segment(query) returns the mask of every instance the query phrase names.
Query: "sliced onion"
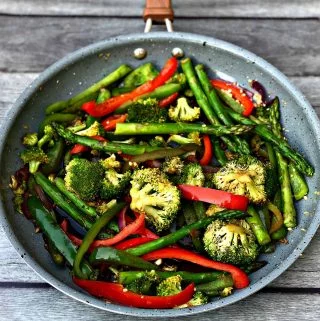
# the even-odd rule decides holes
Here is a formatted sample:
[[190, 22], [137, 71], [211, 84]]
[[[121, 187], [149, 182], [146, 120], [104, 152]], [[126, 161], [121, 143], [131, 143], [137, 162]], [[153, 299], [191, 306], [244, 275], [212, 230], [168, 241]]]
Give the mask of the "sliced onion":
[[202, 166], [203, 172], [206, 173], [214, 173], [218, 172], [220, 168], [211, 166]]
[[144, 164], [146, 167], [153, 168], [160, 168], [161, 166], [161, 162], [157, 160], [149, 160], [144, 163]]
[[43, 190], [40, 185], [36, 184], [35, 183], [34, 188], [35, 192], [46, 209], [50, 211], [53, 209], [53, 205], [51, 201], [49, 199], [45, 194]]
[[264, 103], [268, 102], [267, 101], [267, 95], [266, 91], [264, 87], [261, 83], [256, 80], [253, 80], [251, 83], [251, 87], [255, 90], [261, 95], [262, 101]]
[[29, 171], [28, 166], [25, 166], [16, 171], [14, 175], [16, 179], [20, 186], [23, 182], [27, 182], [29, 178]]

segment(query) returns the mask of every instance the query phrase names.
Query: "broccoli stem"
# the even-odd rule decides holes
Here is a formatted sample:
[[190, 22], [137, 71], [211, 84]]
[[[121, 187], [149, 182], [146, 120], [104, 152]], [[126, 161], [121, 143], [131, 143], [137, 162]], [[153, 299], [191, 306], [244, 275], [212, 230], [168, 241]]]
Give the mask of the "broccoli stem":
[[237, 125], [229, 126], [222, 126], [204, 125], [193, 123], [147, 123], [143, 124], [139, 123], [118, 123], [115, 131], [115, 135], [148, 135], [153, 134], [157, 135], [166, 134], [177, 134], [197, 132], [217, 136], [226, 135], [224, 134], [240, 135], [247, 132], [253, 128], [250, 126]]
[[240, 124], [252, 126], [256, 125], [253, 129], [253, 133], [254, 132], [264, 138], [266, 141], [271, 143], [278, 148], [281, 154], [289, 159], [294, 162], [298, 169], [303, 173], [309, 176], [313, 176], [314, 172], [313, 166], [306, 160], [304, 158], [301, 154], [291, 148], [288, 143], [284, 140], [278, 137], [271, 131], [270, 131], [266, 125], [258, 125], [253, 121], [237, 113], [230, 109], [226, 109], [231, 117]]
[[52, 199], [55, 204], [57, 204], [65, 211], [76, 221], [82, 226], [88, 229], [92, 227], [92, 222], [84, 216], [80, 215], [78, 208], [63, 196], [63, 195], [53, 183], [41, 173], [39, 171], [33, 175], [36, 181], [42, 188], [48, 196]]
[[79, 209], [86, 214], [94, 218], [98, 216], [94, 208], [90, 207], [75, 194], [69, 191], [66, 187], [62, 178], [58, 177], [56, 177], [54, 181], [56, 186], [60, 191], [62, 193]]
[[[189, 272], [185, 271], [155, 271], [156, 276], [160, 279], [165, 279], [172, 276], [180, 275], [183, 280], [187, 282], [192, 282], [196, 284], [207, 283], [207, 282], [214, 281], [224, 275], [229, 275], [224, 272], [218, 271], [198, 273]], [[146, 275], [146, 271], [122, 271], [117, 274], [119, 284], [125, 285], [129, 284], [138, 279]]]
[[247, 212], [251, 215], [247, 217], [246, 218], [246, 222], [247, 221], [256, 237], [257, 240], [260, 245], [264, 245], [270, 243], [271, 239], [259, 215], [255, 209], [252, 205], [249, 205]]
[[225, 220], [239, 218], [243, 218], [247, 216], [247, 214], [243, 212], [239, 211], [230, 210], [226, 210], [217, 213], [213, 216], [205, 218], [194, 223], [189, 225], [187, 225], [178, 230], [167, 235], [157, 239], [130, 249], [126, 250], [129, 253], [136, 256], [140, 256], [175, 243], [181, 239], [186, 236], [193, 230], [203, 228], [210, 224], [214, 220], [218, 219]]
[[[220, 119], [224, 125], [229, 125], [229, 126], [233, 125], [233, 121], [226, 111], [218, 96], [209, 79], [204, 69], [204, 65], [197, 65], [195, 68], [197, 74], [203, 89], [206, 95], [211, 106], [216, 114]], [[234, 141], [239, 147], [241, 154], [250, 154], [250, 149], [248, 143], [243, 139], [239, 137], [234, 137]]]
[[70, 106], [74, 105], [81, 100], [85, 99], [86, 97], [91, 95], [97, 93], [101, 88], [106, 87], [117, 81], [123, 77], [127, 74], [132, 71], [132, 68], [126, 65], [121, 65], [115, 70], [99, 81], [95, 83], [88, 88], [66, 101], [61, 101], [48, 106], [46, 109], [46, 114], [50, 114], [54, 113], [59, 112]]
[[59, 136], [63, 137], [67, 141], [76, 144], [81, 144], [89, 147], [95, 150], [103, 151], [109, 153], [117, 153], [121, 152], [130, 155], [139, 155], [144, 153], [154, 151], [162, 148], [152, 146], [140, 145], [134, 145], [118, 143], [106, 142], [101, 142], [96, 140], [89, 137], [77, 135], [68, 130], [62, 126], [58, 124], [53, 124], [53, 125], [57, 132]]
[[233, 280], [230, 274], [224, 274], [217, 278], [217, 279], [207, 283], [199, 284], [197, 286], [197, 291], [199, 291], [209, 296], [219, 296], [222, 290], [229, 287], [233, 287]]

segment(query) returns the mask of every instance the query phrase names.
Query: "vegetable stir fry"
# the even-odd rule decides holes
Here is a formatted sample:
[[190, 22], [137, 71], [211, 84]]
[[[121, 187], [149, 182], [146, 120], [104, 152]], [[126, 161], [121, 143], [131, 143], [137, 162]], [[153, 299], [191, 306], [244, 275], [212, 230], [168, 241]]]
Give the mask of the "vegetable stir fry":
[[232, 296], [233, 290], [250, 286], [249, 274], [268, 263], [258, 259], [260, 254], [274, 251], [276, 242], [284, 242], [288, 232], [298, 225], [295, 203], [309, 194], [305, 176], [313, 176], [314, 169], [305, 158], [291, 147], [284, 136], [280, 118], [280, 102], [278, 98], [267, 100], [266, 91], [260, 83], [253, 81], [250, 89], [219, 79], [208, 79], [208, 68], [202, 65], [194, 66], [188, 57], [180, 61], [170, 57], [160, 71], [150, 62], [133, 69], [126, 65], [119, 66], [116, 70], [71, 99], [54, 103], [46, 108], [46, 115], [37, 132], [28, 133], [21, 139], [25, 148], [20, 155], [23, 166], [12, 176], [10, 186], [13, 192], [15, 209], [33, 222], [42, 232], [45, 244], [54, 264], [68, 267], [75, 284], [94, 296], [120, 304], [140, 308], [183, 308], [206, 304], [214, 297]]

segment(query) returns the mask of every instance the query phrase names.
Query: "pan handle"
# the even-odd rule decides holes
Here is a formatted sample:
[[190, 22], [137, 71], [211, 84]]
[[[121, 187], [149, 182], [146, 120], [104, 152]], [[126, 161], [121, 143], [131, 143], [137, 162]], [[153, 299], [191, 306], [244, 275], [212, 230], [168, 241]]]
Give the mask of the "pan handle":
[[172, 23], [174, 19], [174, 12], [172, 7], [171, 0], [146, 0], [145, 8], [143, 15], [144, 20], [146, 23], [144, 32], [151, 32], [153, 22], [158, 23], [156, 24], [161, 24], [165, 23], [168, 32], [172, 32], [173, 28]]

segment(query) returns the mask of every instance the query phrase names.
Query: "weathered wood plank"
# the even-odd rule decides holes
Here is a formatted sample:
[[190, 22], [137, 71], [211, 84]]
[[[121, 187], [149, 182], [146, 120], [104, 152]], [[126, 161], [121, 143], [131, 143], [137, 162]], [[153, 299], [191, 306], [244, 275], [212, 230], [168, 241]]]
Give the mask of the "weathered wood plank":
[[[231, 0], [227, 1], [221, 0], [203, 0], [199, 1], [183, 0], [172, 0], [176, 16], [177, 17], [241, 17], [246, 18], [251, 17], [255, 18], [276, 17], [294, 18], [299, 17], [320, 17], [320, 8], [319, 1], [315, 0], [285, 0], [281, 1], [275, 0]], [[130, 16], [141, 17], [144, 4], [143, 0], [138, 1], [116, 0], [118, 1], [104, 0], [94, 0], [89, 1], [81, 0], [69, 0], [65, 1], [61, 0], [52, 1], [36, 0], [2, 0], [0, 4], [0, 13], [4, 14], [21, 15], [79, 15], [102, 16]]]
[[[0, 316], [0, 320], [8, 320], [9, 315], [11, 320], [27, 320], [31, 321], [44, 320], [65, 320], [89, 320], [142, 321], [146, 319], [115, 314], [97, 309], [76, 301], [57, 291], [51, 288], [47, 289], [5, 288], [0, 289], [1, 298], [11, 298], [1, 303]], [[320, 294], [298, 294], [288, 295], [288, 293], [267, 293], [261, 292], [239, 302], [213, 312], [207, 312], [197, 316], [189, 317], [188, 320], [202, 319], [200, 321], [208, 321], [213, 319], [229, 321], [238, 320], [250, 320], [263, 321], [284, 320], [288, 321], [295, 320], [301, 320], [314, 321], [319, 320], [320, 308]], [[177, 321], [187, 320], [185, 316], [174, 319]]]
[[[39, 72], [60, 58], [73, 51], [94, 42], [113, 36], [129, 32], [142, 32], [144, 23], [139, 19], [69, 18], [59, 18], [53, 17], [49, 19], [41, 17], [0, 17], [0, 71], [31, 72]], [[175, 30], [198, 33], [213, 36], [234, 43], [250, 50], [263, 57], [276, 66], [286, 74], [291, 76], [312, 75], [320, 75], [320, 35], [319, 31], [320, 25], [320, 20], [272, 20], [200, 19], [177, 19]]]
[[[270, 287], [275, 288], [320, 288], [320, 281], [319, 277], [320, 271], [320, 232], [319, 230], [310, 245], [302, 256], [285, 273], [268, 286]], [[37, 283], [43, 283], [42, 279], [31, 270], [16, 252], [11, 245], [4, 234], [4, 233], [0, 228], [0, 282], [14, 282]]]

